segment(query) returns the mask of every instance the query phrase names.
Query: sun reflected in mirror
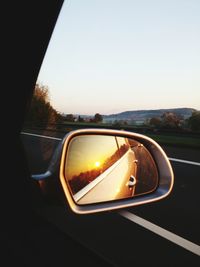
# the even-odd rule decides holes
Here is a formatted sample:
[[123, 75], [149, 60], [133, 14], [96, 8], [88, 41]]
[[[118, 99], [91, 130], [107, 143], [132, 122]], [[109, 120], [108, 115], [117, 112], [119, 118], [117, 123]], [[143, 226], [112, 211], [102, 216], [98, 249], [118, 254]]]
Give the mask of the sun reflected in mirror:
[[101, 163], [100, 161], [96, 161], [95, 164], [96, 169], [97, 168], [100, 167]]

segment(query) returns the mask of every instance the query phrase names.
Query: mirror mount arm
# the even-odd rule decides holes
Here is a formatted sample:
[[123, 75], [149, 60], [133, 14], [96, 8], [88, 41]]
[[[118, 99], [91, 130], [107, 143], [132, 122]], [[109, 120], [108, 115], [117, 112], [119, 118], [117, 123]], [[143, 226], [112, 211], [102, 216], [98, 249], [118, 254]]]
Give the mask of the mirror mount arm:
[[61, 141], [58, 145], [55, 151], [47, 169], [46, 172], [39, 174], [33, 174], [32, 173], [31, 178], [37, 181], [43, 180], [56, 177], [57, 174], [59, 174], [60, 162], [62, 151], [63, 146], [63, 142]]
[[37, 181], [43, 180], [51, 177], [52, 175], [51, 171], [47, 170], [45, 173], [39, 174], [33, 174], [32, 173], [31, 178]]
[[38, 174], [32, 174], [31, 177], [36, 183], [38, 183], [41, 190], [46, 199], [56, 204], [63, 205], [64, 202], [65, 204], [65, 196], [63, 190], [63, 189], [58, 178], [59, 176], [60, 166], [60, 162], [62, 153], [63, 145], [64, 140], [58, 144], [58, 145], [55, 151], [47, 169], [46, 172]]

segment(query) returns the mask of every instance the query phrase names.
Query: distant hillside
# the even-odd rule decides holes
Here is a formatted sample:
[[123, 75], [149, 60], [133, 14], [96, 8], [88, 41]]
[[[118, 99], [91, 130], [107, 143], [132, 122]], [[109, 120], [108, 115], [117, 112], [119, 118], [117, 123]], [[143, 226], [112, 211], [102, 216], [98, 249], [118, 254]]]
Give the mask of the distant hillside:
[[127, 111], [115, 114], [105, 115], [103, 117], [104, 122], [109, 122], [117, 120], [122, 120], [131, 121], [129, 120], [138, 121], [144, 121], [153, 117], [158, 117], [162, 116], [165, 112], [171, 112], [181, 116], [185, 119], [186, 119], [191, 116], [192, 112], [196, 110], [192, 108], [173, 108], [171, 109], [166, 109], [148, 110], [141, 110]]

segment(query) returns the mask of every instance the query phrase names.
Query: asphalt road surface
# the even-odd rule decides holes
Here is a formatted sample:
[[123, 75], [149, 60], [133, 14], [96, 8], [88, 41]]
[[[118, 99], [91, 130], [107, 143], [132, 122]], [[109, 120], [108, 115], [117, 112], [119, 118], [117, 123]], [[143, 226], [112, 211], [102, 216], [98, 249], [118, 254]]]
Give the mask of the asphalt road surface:
[[[172, 164], [175, 178], [174, 188], [169, 196], [161, 201], [123, 210], [86, 215], [79, 215], [72, 213], [68, 206], [64, 208], [57, 206], [48, 206], [39, 210], [40, 214], [59, 228], [63, 233], [68, 235], [91, 250], [105, 258], [115, 266], [200, 266], [200, 150], [184, 148], [163, 147]], [[22, 139], [26, 151], [30, 169], [33, 174], [45, 172], [54, 151], [63, 136], [61, 133], [45, 132], [41, 134], [22, 132]]]

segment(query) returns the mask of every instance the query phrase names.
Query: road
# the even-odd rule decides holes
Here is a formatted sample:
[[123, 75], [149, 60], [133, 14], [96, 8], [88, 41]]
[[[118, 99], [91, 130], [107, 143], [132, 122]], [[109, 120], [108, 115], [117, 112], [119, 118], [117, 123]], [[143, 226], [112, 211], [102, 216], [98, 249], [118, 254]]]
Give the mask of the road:
[[[123, 210], [87, 215], [77, 215], [72, 213], [69, 207], [64, 208], [56, 206], [49, 206], [42, 210], [41, 214], [65, 233], [114, 264], [116, 266], [146, 266], [150, 264], [152, 266], [200, 266], [200, 224], [200, 164], [195, 164], [200, 162], [200, 150], [168, 147], [163, 147], [167, 155], [171, 160], [172, 165], [175, 177], [175, 183], [172, 193], [166, 198], [161, 201]], [[32, 173], [40, 173], [45, 171], [55, 149], [63, 134], [56, 134], [52, 132], [43, 133], [42, 135], [22, 133], [22, 140], [27, 153], [28, 160]]]

